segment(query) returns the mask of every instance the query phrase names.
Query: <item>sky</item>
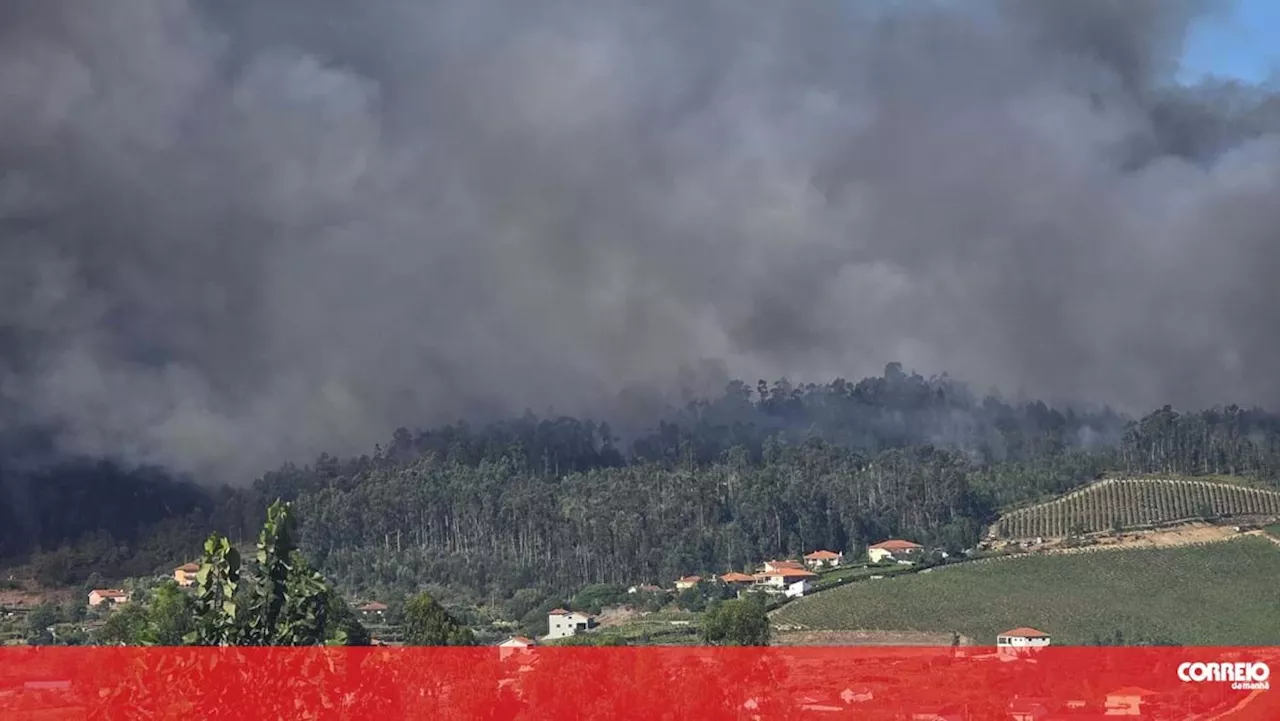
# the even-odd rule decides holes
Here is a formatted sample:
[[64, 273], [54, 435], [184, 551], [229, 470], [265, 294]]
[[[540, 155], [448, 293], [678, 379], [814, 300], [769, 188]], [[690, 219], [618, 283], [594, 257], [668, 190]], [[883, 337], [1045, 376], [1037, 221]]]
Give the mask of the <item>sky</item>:
[[1272, 0], [1237, 0], [1229, 10], [1222, 15], [1196, 23], [1189, 35], [1182, 64], [1181, 81], [1188, 82], [1215, 76], [1256, 83], [1267, 81], [1280, 63], [1280, 4]]

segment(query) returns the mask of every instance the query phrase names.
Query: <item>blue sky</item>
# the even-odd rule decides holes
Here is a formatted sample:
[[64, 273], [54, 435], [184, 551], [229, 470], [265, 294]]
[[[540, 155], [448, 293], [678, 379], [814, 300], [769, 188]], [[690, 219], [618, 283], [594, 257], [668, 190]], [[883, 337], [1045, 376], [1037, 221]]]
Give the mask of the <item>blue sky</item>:
[[1265, 82], [1280, 68], [1280, 0], [1237, 0], [1230, 12], [1218, 17], [1203, 20], [1196, 25], [1187, 40], [1182, 63], [1181, 81], [1192, 82], [1210, 76], [1228, 77], [1250, 82]]

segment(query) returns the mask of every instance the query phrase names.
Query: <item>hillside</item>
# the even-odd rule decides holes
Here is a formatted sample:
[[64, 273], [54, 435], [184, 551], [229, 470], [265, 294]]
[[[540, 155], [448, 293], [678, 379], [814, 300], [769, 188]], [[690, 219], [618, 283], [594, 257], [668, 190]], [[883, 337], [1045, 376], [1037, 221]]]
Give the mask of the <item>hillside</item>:
[[887, 630], [955, 632], [989, 646], [1000, 631], [1028, 625], [1049, 632], [1058, 644], [1086, 644], [1113, 637], [1118, 630], [1126, 641], [1162, 641], [1193, 645], [1268, 645], [1280, 643], [1280, 627], [1273, 622], [1280, 613], [1273, 580], [1280, 576], [1280, 545], [1256, 536], [1202, 546], [1065, 555], [1038, 555], [990, 563], [962, 564], [923, 574], [853, 584], [794, 601], [775, 612], [774, 624], [798, 626], [806, 630]]
[[1196, 518], [1280, 515], [1280, 492], [1229, 483], [1184, 479], [1108, 479], [1091, 485], [1053, 500], [1016, 510], [1001, 517], [994, 529], [997, 536], [1008, 539], [1043, 537], [1059, 537]]

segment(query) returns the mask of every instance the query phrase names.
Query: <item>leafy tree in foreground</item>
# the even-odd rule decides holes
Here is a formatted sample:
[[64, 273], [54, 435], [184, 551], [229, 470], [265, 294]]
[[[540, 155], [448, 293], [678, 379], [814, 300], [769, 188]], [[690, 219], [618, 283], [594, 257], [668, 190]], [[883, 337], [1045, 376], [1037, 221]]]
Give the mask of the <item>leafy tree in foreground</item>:
[[[195, 628], [183, 638], [188, 644], [211, 645], [301, 646], [322, 644], [355, 645], [367, 643], [367, 633], [352, 614], [340, 612], [345, 607], [321, 575], [309, 565], [297, 550], [291, 506], [277, 501], [270, 507], [258, 541], [255, 573], [249, 584], [241, 585], [239, 554], [226, 538], [214, 533], [207, 541], [197, 581]], [[330, 611], [339, 609], [339, 618], [333, 618]]]
[[405, 644], [417, 646], [466, 646], [475, 645], [475, 639], [470, 629], [458, 622], [430, 595], [422, 593], [405, 602], [403, 631]]
[[758, 598], [714, 602], [705, 615], [703, 621], [703, 638], [707, 643], [715, 645], [748, 646], [762, 646], [768, 644], [770, 632], [769, 622], [764, 605]]

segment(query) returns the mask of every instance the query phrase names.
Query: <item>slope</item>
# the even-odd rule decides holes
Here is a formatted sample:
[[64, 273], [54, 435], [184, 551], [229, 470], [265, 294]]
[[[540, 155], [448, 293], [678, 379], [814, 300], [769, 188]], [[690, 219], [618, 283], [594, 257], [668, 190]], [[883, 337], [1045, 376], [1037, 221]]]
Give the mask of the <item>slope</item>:
[[1030, 556], [993, 563], [960, 564], [924, 574], [852, 584], [791, 602], [773, 614], [774, 624], [812, 630], [858, 630], [863, 629], [956, 632], [989, 646], [997, 634], [1012, 627], [1033, 626], [1051, 634], [1056, 643], [1085, 644], [1121, 633], [1127, 640], [1158, 640], [1201, 645], [1280, 645], [1280, 627], [1273, 622], [1280, 614], [1280, 599], [1275, 594], [1274, 579], [1280, 575], [1280, 547], [1257, 536], [1207, 545], [1091, 554]]

